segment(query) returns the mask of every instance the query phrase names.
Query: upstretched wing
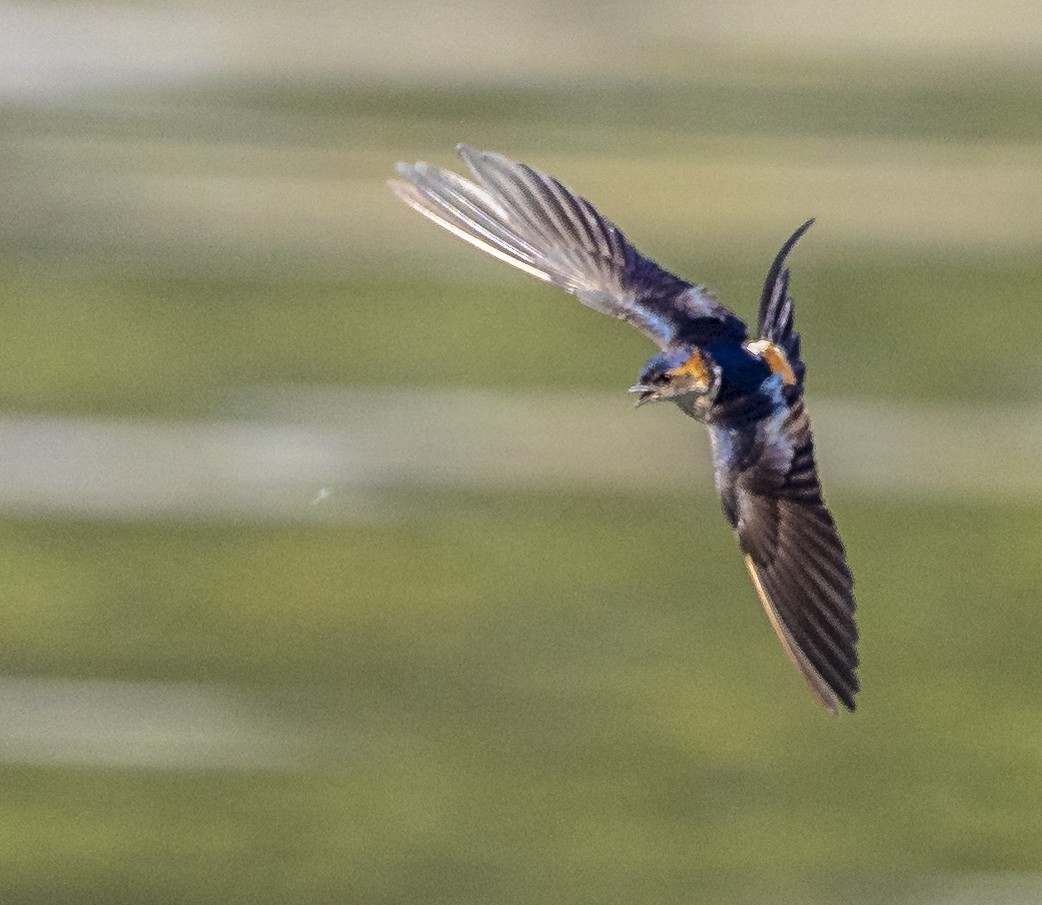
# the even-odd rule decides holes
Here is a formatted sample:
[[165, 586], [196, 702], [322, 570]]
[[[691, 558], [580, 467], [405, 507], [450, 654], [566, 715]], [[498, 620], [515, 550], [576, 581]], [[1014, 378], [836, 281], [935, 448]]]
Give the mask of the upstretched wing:
[[840, 704], [853, 711], [859, 684], [856, 672], [858, 661], [853, 580], [835, 523], [824, 502], [816, 467], [810, 423], [800, 397], [788, 406], [782, 404], [777, 414], [759, 423], [744, 443], [726, 443], [714, 432], [714, 450], [724, 508], [732, 522], [751, 577], [769, 619], [791, 661], [823, 705], [836, 714]]
[[682, 280], [639, 253], [616, 226], [554, 178], [495, 153], [459, 145], [457, 151], [478, 181], [474, 182], [427, 163], [399, 164], [397, 170], [402, 179], [388, 184], [405, 203], [454, 234], [491, 255], [535, 277], [565, 289], [589, 307], [629, 322], [663, 348], [677, 342], [706, 343], [725, 338], [744, 339], [747, 333], [745, 324], [704, 289]]
[[802, 386], [804, 380], [805, 368], [800, 349], [800, 334], [794, 329], [794, 303], [788, 292], [790, 272], [786, 266], [786, 258], [797, 242], [815, 221], [811, 218], [801, 225], [784, 244], [774, 260], [766, 278], [760, 302], [757, 331], [759, 338], [768, 340], [782, 349], [795, 376], [797, 385]]

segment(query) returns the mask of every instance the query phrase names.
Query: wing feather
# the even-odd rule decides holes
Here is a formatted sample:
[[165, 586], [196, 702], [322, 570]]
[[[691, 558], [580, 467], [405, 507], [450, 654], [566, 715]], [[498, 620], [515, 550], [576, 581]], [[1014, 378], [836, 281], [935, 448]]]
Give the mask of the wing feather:
[[750, 555], [745, 555], [745, 564], [769, 621], [791, 662], [823, 706], [831, 713], [835, 715], [839, 713], [839, 700], [831, 686], [814, 666], [793, 638], [787, 625], [782, 619], [773, 600], [777, 597], [777, 593], [769, 593], [764, 584], [759, 568]]
[[835, 524], [823, 500], [814, 458], [810, 424], [801, 397], [784, 404], [779, 391], [778, 404], [788, 406], [780, 418], [766, 420], [746, 430], [755, 432], [746, 444], [714, 444], [714, 449], [738, 451], [731, 459], [717, 462], [725, 499], [734, 499], [733, 520], [746, 564], [770, 622], [795, 667], [824, 706], [835, 713], [841, 705], [853, 711], [856, 705], [859, 632], [854, 616], [853, 580]]
[[389, 183], [401, 200], [432, 221], [485, 252], [537, 278], [565, 289], [591, 308], [629, 322], [663, 348], [679, 342], [708, 342], [721, 338], [746, 339], [746, 325], [703, 288], [688, 283], [641, 255], [612, 222], [598, 213], [592, 205], [552, 177], [495, 153], [460, 145], [458, 152], [473, 174], [476, 182], [426, 163], [398, 164], [399, 179]]

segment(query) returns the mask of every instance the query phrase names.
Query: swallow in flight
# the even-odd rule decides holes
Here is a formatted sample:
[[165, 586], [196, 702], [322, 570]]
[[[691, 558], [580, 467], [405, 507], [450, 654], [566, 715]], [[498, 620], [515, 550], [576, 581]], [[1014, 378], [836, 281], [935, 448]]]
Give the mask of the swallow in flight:
[[534, 277], [564, 289], [591, 308], [628, 322], [659, 346], [631, 390], [639, 405], [668, 400], [709, 428], [716, 484], [725, 516], [735, 532], [750, 577], [769, 620], [791, 662], [823, 706], [835, 714], [841, 706], [854, 711], [859, 682], [853, 580], [833, 518], [824, 503], [816, 467], [810, 422], [803, 403], [805, 371], [789, 288], [788, 254], [813, 221], [808, 220], [786, 241], [770, 267], [760, 300], [757, 337], [750, 340], [746, 324], [702, 286], [692, 285], [640, 254], [612, 222], [551, 176], [500, 155], [460, 145], [457, 152], [473, 174], [473, 181], [427, 163], [399, 164], [390, 188], [410, 207], [470, 244]]

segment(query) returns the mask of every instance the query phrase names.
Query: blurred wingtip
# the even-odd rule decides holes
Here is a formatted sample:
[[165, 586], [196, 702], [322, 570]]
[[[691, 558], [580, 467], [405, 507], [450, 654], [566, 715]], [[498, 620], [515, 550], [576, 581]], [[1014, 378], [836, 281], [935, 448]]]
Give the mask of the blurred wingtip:
[[390, 178], [386, 182], [387, 187], [402, 201], [411, 204], [415, 192], [415, 188], [412, 182], [408, 181], [408, 174], [404, 170], [405, 165], [399, 164], [396, 168], [403, 179]]
[[855, 708], [853, 698], [849, 701], [841, 699], [839, 695], [824, 679], [809, 661], [784, 624], [763, 586], [757, 566], [750, 555], [746, 554], [744, 558], [746, 567], [764, 610], [773, 629], [789, 659], [816, 698], [831, 716], [838, 717], [841, 712], [841, 704], [852, 712]]
[[458, 156], [473, 169], [473, 162], [477, 160], [482, 156], [482, 152], [476, 148], [466, 143], [460, 143], [456, 144], [456, 151]]

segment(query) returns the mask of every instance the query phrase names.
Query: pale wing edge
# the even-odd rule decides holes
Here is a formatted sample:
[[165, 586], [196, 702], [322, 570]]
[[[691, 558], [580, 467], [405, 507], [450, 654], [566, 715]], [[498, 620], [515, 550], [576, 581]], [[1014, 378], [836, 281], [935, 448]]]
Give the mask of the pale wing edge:
[[406, 176], [406, 180], [389, 180], [388, 185], [401, 200], [420, 214], [429, 219], [459, 238], [490, 255], [540, 280], [553, 283], [553, 275], [536, 264], [534, 260], [517, 247], [496, 241], [480, 230], [460, 212], [452, 208], [439, 196], [422, 188]]
[[746, 553], [744, 560], [748, 572], [771, 626], [782, 645], [790, 661], [822, 705], [833, 715], [838, 715], [840, 711], [840, 700], [837, 694], [821, 675], [796, 643], [765, 590], [761, 580], [757, 566], [750, 555]]

